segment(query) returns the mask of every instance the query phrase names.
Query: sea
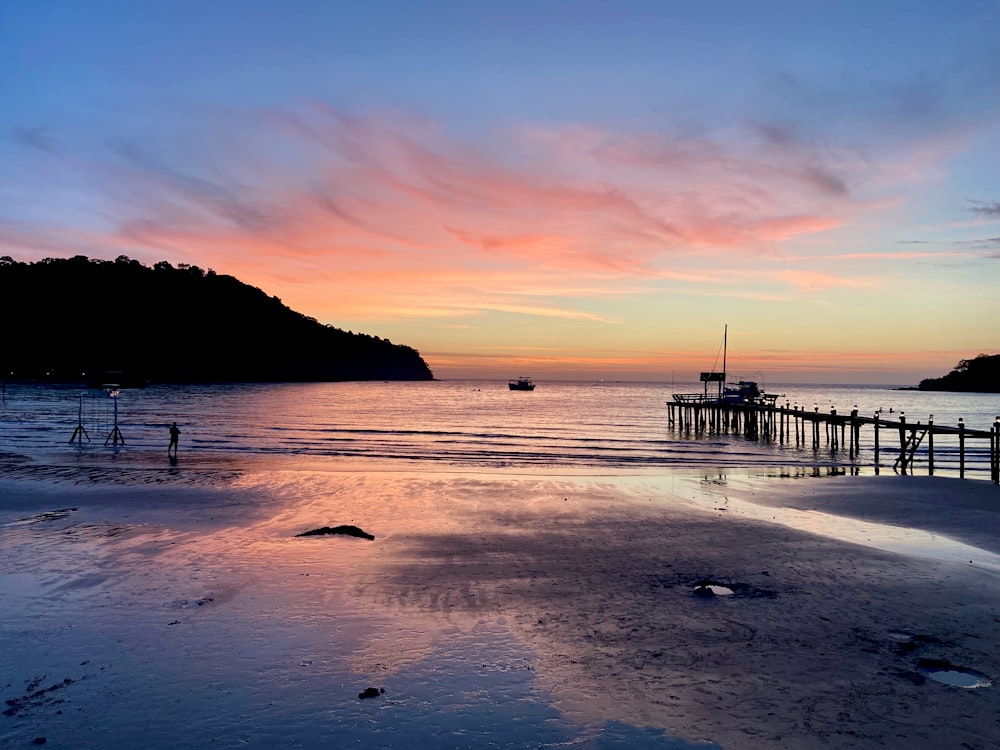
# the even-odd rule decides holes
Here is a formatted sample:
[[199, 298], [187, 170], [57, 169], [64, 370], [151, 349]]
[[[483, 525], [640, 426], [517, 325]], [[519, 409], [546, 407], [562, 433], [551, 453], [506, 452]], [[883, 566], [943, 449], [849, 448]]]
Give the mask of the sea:
[[[824, 440], [818, 450], [793, 440], [749, 440], [737, 435], [694, 433], [669, 425], [666, 406], [675, 392], [701, 392], [699, 383], [538, 381], [535, 391], [510, 391], [505, 380], [444, 380], [440, 381], [195, 385], [159, 385], [114, 391], [66, 386], [8, 383], [0, 412], [0, 461], [6, 463], [153, 465], [163, 465], [172, 422], [181, 429], [180, 454], [186, 467], [309, 462], [314, 465], [376, 460], [430, 468], [506, 468], [544, 472], [575, 471], [661, 472], [670, 469], [720, 470], [777, 468], [791, 471], [870, 472], [893, 469], [899, 441], [885, 431], [876, 468], [871, 428], [862, 431], [861, 451], [853, 457], [842, 443], [835, 449]], [[783, 405], [872, 416], [954, 426], [962, 419], [969, 430], [989, 430], [1000, 413], [1000, 394], [925, 392], [873, 385], [776, 384], [766, 388]], [[958, 474], [958, 439], [935, 437], [934, 474]], [[966, 441], [967, 477], [988, 478], [988, 440]], [[914, 473], [924, 470], [927, 457], [918, 449]]]

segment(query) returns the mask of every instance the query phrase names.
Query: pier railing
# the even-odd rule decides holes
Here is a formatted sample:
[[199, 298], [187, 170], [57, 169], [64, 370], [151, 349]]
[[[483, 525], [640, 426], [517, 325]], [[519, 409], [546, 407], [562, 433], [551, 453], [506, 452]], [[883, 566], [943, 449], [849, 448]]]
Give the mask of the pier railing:
[[926, 422], [909, 422], [902, 411], [895, 419], [885, 419], [878, 413], [870, 417], [861, 416], [856, 408], [847, 414], [838, 414], [836, 408], [827, 413], [788, 404], [779, 407], [773, 397], [745, 403], [736, 403], [702, 397], [698, 394], [678, 394], [672, 402], [667, 402], [669, 426], [689, 432], [715, 434], [737, 434], [746, 438], [788, 445], [817, 452], [825, 449], [838, 459], [846, 450], [849, 463], [856, 465], [863, 463], [862, 451], [871, 452], [875, 473], [879, 472], [884, 454], [893, 459], [892, 470], [912, 474], [917, 464], [925, 464], [931, 476], [938, 470], [954, 471], [962, 478], [987, 472], [991, 481], [1000, 485], [1000, 416], [989, 430], [968, 429], [961, 418], [956, 426], [935, 424], [932, 414]]

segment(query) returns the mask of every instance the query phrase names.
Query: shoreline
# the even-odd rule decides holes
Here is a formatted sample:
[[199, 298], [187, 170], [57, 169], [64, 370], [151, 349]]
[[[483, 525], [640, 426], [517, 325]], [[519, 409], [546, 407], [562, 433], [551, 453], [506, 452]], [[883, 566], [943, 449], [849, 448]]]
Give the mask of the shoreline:
[[[199, 470], [196, 482], [177, 475], [165, 484], [134, 479], [113, 486], [87, 470], [60, 480], [0, 480], [0, 582], [9, 611], [0, 633], [5, 674], [3, 697], [25, 707], [0, 719], [0, 740], [23, 743], [41, 735], [58, 745], [75, 736], [75, 747], [101, 747], [107, 736], [141, 738], [151, 748], [218, 742], [313, 747], [322, 734], [365, 737], [392, 748], [390, 727], [417, 726], [430, 747], [451, 747], [458, 729], [495, 744], [626, 741], [638, 747], [718, 746], [737, 748], [988, 746], [1000, 717], [998, 640], [1000, 573], [988, 556], [1000, 553], [1000, 491], [988, 482], [924, 477], [775, 478], [747, 470], [710, 478], [702, 471], [648, 474], [382, 471], [369, 462], [369, 471]], [[879, 538], [851, 542], [822, 533], [830, 519], [851, 519], [907, 545], [918, 531], [925, 548], [918, 555], [887, 551]], [[921, 664], [948, 663], [984, 674], [993, 686], [967, 690], [938, 684]], [[357, 525], [377, 539], [293, 538], [301, 530], [340, 523]], [[943, 536], [984, 551], [973, 565], [940, 553], [951, 544]], [[733, 594], [705, 599], [692, 593], [702, 581], [729, 587]], [[386, 687], [385, 697], [360, 703], [356, 695], [369, 686]], [[434, 711], [428, 708], [463, 679], [473, 681]], [[30, 698], [57, 676], [66, 687]], [[535, 723], [510, 723], [529, 708]], [[43, 671], [47, 682], [28, 690]], [[227, 685], [222, 699], [210, 686]]]

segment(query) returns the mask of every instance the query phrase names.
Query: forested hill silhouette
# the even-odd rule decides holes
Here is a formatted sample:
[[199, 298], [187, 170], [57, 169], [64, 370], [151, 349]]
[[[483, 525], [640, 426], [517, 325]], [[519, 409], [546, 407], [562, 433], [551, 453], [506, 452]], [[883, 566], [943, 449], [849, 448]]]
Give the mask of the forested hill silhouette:
[[119, 382], [123, 379], [168, 383], [374, 380], [432, 380], [432, 372], [415, 349], [368, 335], [343, 331], [291, 310], [278, 299], [235, 278], [183, 264], [175, 267], [163, 260], [151, 268], [122, 255], [116, 261], [100, 261], [78, 256], [67, 259], [47, 259], [34, 263], [17, 262], [9, 257], [0, 257], [0, 312], [3, 335], [0, 339], [0, 379], [37, 378], [59, 381]]
[[995, 393], [1000, 393], [1000, 354], [994, 355], [980, 354], [972, 359], [961, 360], [950, 373], [942, 377], [921, 380], [918, 390]]

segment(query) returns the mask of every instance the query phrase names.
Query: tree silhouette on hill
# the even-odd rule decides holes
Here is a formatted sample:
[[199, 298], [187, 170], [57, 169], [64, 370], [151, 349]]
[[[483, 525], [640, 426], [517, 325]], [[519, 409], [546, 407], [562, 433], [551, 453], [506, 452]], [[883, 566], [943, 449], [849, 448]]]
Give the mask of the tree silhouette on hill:
[[0, 308], [5, 332], [0, 354], [0, 372], [6, 378], [40, 378], [63, 381], [93, 380], [118, 375], [161, 383], [383, 380], [431, 380], [433, 374], [415, 349], [369, 335], [344, 331], [289, 309], [281, 300], [231, 277], [181, 263], [177, 268], [163, 260], [150, 268], [123, 255], [111, 262], [77, 256], [66, 259], [47, 259], [34, 263], [17, 262], [9, 257], [0, 257]]
[[942, 377], [922, 380], [919, 385], [919, 390], [1000, 393], [1000, 354], [994, 355], [980, 354], [975, 358], [961, 360], [950, 373]]

